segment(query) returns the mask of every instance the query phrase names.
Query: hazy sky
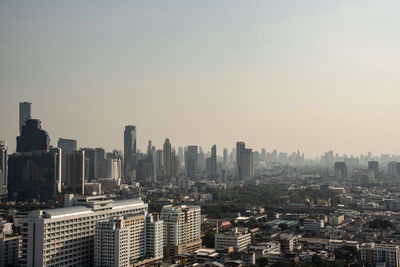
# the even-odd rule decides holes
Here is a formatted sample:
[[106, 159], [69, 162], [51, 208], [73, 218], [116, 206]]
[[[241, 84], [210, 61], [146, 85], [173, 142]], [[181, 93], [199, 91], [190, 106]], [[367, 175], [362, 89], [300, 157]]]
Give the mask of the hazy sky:
[[174, 146], [198, 144], [207, 152], [215, 142], [220, 154], [223, 147], [233, 147], [236, 141], [241, 140], [254, 149], [266, 148], [289, 152], [303, 150], [308, 158], [332, 149], [341, 153], [354, 154], [370, 152], [400, 154], [400, 5], [398, 1], [326, 1], [322, 0], [308, 1], [253, 1], [190, 0], [172, 1], [0, 1], [0, 139], [6, 139], [13, 150], [18, 132], [18, 102], [24, 101], [32, 102], [32, 116], [39, 119], [55, 145], [59, 137], [77, 139], [79, 146], [122, 149], [124, 124], [137, 125], [138, 147], [143, 150], [150, 138], [158, 148], [168, 136]]

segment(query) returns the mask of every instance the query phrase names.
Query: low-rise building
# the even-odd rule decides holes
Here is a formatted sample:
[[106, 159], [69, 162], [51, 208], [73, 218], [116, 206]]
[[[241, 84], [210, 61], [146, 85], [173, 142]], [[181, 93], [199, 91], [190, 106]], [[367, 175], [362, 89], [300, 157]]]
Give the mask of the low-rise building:
[[228, 232], [222, 233], [216, 233], [215, 236], [215, 246], [216, 250], [224, 250], [230, 247], [234, 248], [235, 251], [242, 251], [246, 249], [250, 245], [251, 241], [251, 235], [248, 230], [248, 228], [241, 228], [237, 227]]

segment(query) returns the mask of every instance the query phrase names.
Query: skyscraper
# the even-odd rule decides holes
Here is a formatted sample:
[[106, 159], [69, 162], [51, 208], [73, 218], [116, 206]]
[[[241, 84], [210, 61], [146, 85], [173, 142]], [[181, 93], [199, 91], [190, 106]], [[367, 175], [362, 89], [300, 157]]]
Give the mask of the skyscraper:
[[5, 141], [0, 141], [0, 196], [6, 194], [7, 190], [7, 142]]
[[136, 151], [136, 147], [137, 143], [136, 138], [136, 126], [130, 125], [126, 126], [125, 125], [124, 138], [124, 174], [126, 177], [131, 175], [132, 171], [136, 171], [136, 162], [137, 158]]
[[229, 157], [229, 153], [227, 148], [224, 148], [223, 153], [223, 163], [225, 169], [228, 165]]
[[20, 103], [19, 104], [19, 128], [20, 134], [22, 131], [22, 126], [24, 126], [25, 125], [27, 120], [30, 119], [31, 119], [31, 103], [26, 102], [22, 102]]
[[171, 175], [171, 163], [172, 165], [171, 158], [171, 144], [169, 139], [167, 138], [166, 137], [163, 147], [163, 175], [166, 177], [170, 177]]
[[335, 162], [334, 166], [334, 170], [336, 178], [340, 180], [345, 179], [346, 179], [348, 174], [347, 171], [347, 167], [345, 162]]
[[57, 148], [49, 148], [50, 138], [46, 131], [42, 130], [40, 120], [29, 119], [23, 127], [21, 134], [17, 139], [17, 153], [10, 156], [8, 162], [8, 194], [9, 198], [24, 201], [35, 199], [42, 201], [45, 200], [52, 200], [55, 195], [61, 192], [61, 149]]
[[186, 153], [185, 168], [186, 166], [187, 176], [191, 178], [195, 178], [195, 176], [198, 170], [198, 146], [188, 146]]
[[252, 149], [245, 148], [241, 151], [240, 160], [240, 178], [242, 179], [252, 177], [254, 176], [254, 171], [253, 154]]
[[69, 139], [59, 138], [58, 143], [58, 148], [61, 148], [62, 156], [62, 163], [61, 168], [62, 172], [62, 181], [65, 182], [66, 182], [66, 174], [67, 156], [68, 154], [73, 152], [77, 150], [77, 141], [72, 139]]
[[26, 121], [26, 125], [22, 126], [22, 130], [21, 135], [17, 137], [17, 152], [29, 152], [37, 150], [49, 150], [50, 144], [50, 140], [49, 136], [46, 131], [42, 130], [41, 125], [41, 121], [34, 119], [30, 119]]
[[241, 160], [241, 155], [243, 151], [245, 148], [245, 143], [243, 142], [237, 142], [236, 145], [236, 171], [237, 177], [240, 177], [242, 172], [241, 173], [241, 168], [240, 164]]
[[212, 178], [216, 178], [217, 176], [217, 156], [216, 145], [213, 145], [211, 151], [211, 171], [210, 175]]
[[67, 162], [66, 166], [67, 168], [66, 172], [67, 184], [68, 188], [72, 190], [75, 194], [79, 194], [83, 195], [84, 193], [85, 175], [85, 151], [81, 150], [82, 151], [75, 151], [67, 155]]

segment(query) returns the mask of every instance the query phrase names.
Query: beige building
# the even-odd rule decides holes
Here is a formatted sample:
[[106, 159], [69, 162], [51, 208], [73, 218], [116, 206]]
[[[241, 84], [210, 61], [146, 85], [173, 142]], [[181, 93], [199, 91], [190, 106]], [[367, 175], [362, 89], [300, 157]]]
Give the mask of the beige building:
[[183, 253], [190, 253], [195, 251], [201, 247], [202, 240], [201, 239], [201, 208], [198, 206], [188, 206], [184, 205], [180, 206], [175, 206], [169, 205], [163, 207], [159, 218], [164, 221], [164, 257], [168, 258]]
[[390, 267], [400, 267], [400, 249], [399, 245], [387, 244], [365, 243], [360, 246], [361, 254], [361, 259], [363, 263], [370, 264], [385, 263], [385, 266]]
[[230, 247], [234, 248], [235, 251], [242, 251], [246, 249], [251, 243], [251, 235], [249, 232], [247, 228], [242, 228], [236, 227], [231, 231], [223, 233], [216, 233], [215, 236], [215, 249], [220, 251], [226, 249]]

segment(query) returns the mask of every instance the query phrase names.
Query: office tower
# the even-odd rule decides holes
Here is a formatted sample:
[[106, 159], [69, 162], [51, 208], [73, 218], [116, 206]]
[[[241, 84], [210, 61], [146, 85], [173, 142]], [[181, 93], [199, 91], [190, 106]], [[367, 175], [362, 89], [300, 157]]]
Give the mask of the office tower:
[[173, 149], [171, 153], [171, 176], [174, 177], [178, 177], [179, 171], [179, 159], [177, 155], [175, 153], [175, 149]]
[[369, 161], [368, 164], [368, 169], [376, 171], [375, 172], [376, 175], [379, 171], [379, 162], [377, 161]]
[[241, 150], [240, 157], [240, 165], [239, 163], [240, 169], [240, 176], [238, 176], [242, 179], [251, 177], [255, 176], [254, 175], [253, 154], [252, 149], [249, 149], [245, 148]]
[[126, 126], [125, 125], [124, 138], [124, 175], [127, 176], [132, 175], [130, 174], [136, 170], [136, 162], [137, 158], [136, 151], [136, 147], [137, 143], [136, 138], [136, 126], [130, 125]]
[[389, 162], [388, 165], [388, 175], [393, 178], [398, 178], [400, 175], [400, 163], [398, 162], [392, 161], [394, 162]]
[[237, 177], [240, 177], [241, 173], [242, 173], [240, 165], [241, 160], [241, 156], [242, 152], [245, 148], [245, 143], [243, 142], [237, 142], [236, 145], [236, 171]]
[[155, 173], [154, 172], [154, 163], [148, 159], [146, 158], [147, 159], [142, 159], [138, 160], [137, 166], [137, 170], [136, 177], [138, 181], [145, 181], [150, 182], [154, 180]]
[[213, 145], [212, 147], [211, 158], [212, 162], [211, 167], [211, 176], [212, 178], [216, 178], [217, 176], [217, 156], [216, 145]]
[[72, 152], [77, 150], [77, 140], [59, 138], [58, 143], [58, 148], [61, 148], [62, 156], [62, 163], [61, 167], [62, 173], [62, 181], [65, 182], [66, 182], [66, 171], [67, 159], [67, 155]]
[[195, 178], [195, 176], [198, 170], [198, 147], [196, 146], [188, 146], [186, 153], [186, 158], [185, 165], [187, 173], [187, 176], [191, 178]]
[[80, 148], [82, 149], [80, 150], [85, 152], [86, 164], [85, 171], [86, 169], [86, 178], [89, 182], [90, 181], [95, 178], [94, 173], [94, 168], [95, 154], [95, 150], [92, 148]]
[[180, 206], [174, 206], [171, 205], [163, 207], [159, 218], [164, 221], [164, 257], [169, 258], [184, 253], [191, 253], [200, 248], [202, 242], [200, 234], [201, 234], [201, 210], [200, 206], [188, 206], [184, 205]]
[[67, 155], [67, 163], [66, 165], [67, 169], [66, 173], [67, 181], [67, 186], [73, 193], [78, 194], [84, 195], [85, 176], [85, 151], [75, 151]]
[[142, 200], [134, 199], [116, 201], [108, 200], [103, 196], [75, 196], [74, 202], [77, 206], [53, 209], [32, 211], [26, 217], [21, 219], [22, 247], [22, 253], [21, 266], [94, 266], [94, 236], [96, 223], [100, 221], [106, 221], [112, 217], [140, 214], [147, 211], [147, 205]]
[[25, 126], [22, 126], [22, 133], [17, 139], [17, 153], [10, 156], [8, 162], [8, 198], [20, 201], [26, 201], [35, 199], [41, 201], [50, 200], [61, 191], [61, 149], [55, 148], [49, 149], [49, 143], [50, 139], [46, 131], [41, 129], [41, 125], [39, 120], [28, 120]]
[[30, 152], [36, 150], [41, 150], [48, 151], [50, 146], [50, 140], [49, 136], [46, 131], [42, 130], [41, 125], [41, 120], [30, 119], [26, 121], [26, 125], [23, 125], [21, 134], [17, 138], [17, 152]]
[[178, 149], [179, 167], [180, 165], [181, 167], [181, 165], [184, 160], [184, 151], [183, 147], [180, 146]]
[[163, 165], [163, 151], [159, 149], [160, 150], [156, 150], [155, 155], [155, 166], [156, 170], [161, 169]]
[[158, 260], [163, 258], [164, 235], [164, 225], [163, 221], [159, 219], [159, 214], [148, 214], [146, 217], [146, 226], [145, 224], [146, 232], [146, 236], [145, 240], [146, 246], [146, 254], [152, 254], [153, 257]]
[[229, 157], [229, 153], [227, 148], [224, 148], [223, 153], [223, 165], [225, 169], [228, 165]]
[[335, 162], [334, 167], [335, 177], [340, 180], [342, 179], [346, 179], [348, 174], [347, 171], [347, 167], [345, 163], [346, 162]]
[[6, 194], [7, 192], [7, 175], [8, 177], [7, 170], [7, 142], [5, 141], [0, 141], [0, 196]]
[[105, 154], [105, 150], [102, 148], [95, 148], [94, 151], [94, 178], [104, 178], [104, 168], [105, 162], [104, 164]]
[[166, 139], [163, 146], [163, 175], [166, 177], [170, 177], [171, 175], [171, 144], [169, 139], [167, 137]]
[[22, 132], [22, 126], [26, 125], [26, 121], [30, 119], [31, 119], [31, 103], [25, 102], [20, 102], [19, 105], [19, 127], [20, 135]]

